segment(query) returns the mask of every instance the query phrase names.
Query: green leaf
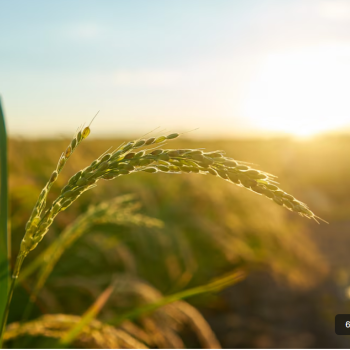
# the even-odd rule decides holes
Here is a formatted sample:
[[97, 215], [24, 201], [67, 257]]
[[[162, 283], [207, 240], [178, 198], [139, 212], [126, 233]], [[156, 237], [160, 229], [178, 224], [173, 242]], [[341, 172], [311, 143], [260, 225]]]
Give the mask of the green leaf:
[[79, 322], [60, 340], [60, 344], [65, 347], [66, 347], [70, 344], [77, 338], [84, 328], [86, 326], [94, 319], [106, 303], [108, 300], [114, 289], [114, 285], [112, 284], [106, 289], [104, 291], [98, 298], [95, 302], [84, 314]]
[[[2, 109], [0, 99], [0, 315], [1, 325], [4, 321], [7, 300], [10, 274], [9, 264], [10, 256], [10, 233], [8, 229], [8, 189], [7, 150], [7, 139], [4, 115]], [[2, 334], [0, 334], [0, 347], [1, 343]]]

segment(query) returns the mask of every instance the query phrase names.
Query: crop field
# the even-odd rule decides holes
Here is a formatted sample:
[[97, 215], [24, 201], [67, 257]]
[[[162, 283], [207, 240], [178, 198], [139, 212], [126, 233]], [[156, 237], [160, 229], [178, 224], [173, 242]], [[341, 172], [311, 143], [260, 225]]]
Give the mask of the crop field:
[[[315, 214], [330, 223], [317, 223], [279, 206], [266, 198], [214, 176], [197, 174], [137, 173], [99, 182], [97, 188], [82, 194], [72, 205], [58, 215], [43, 240], [27, 257], [13, 297], [9, 317], [9, 324], [4, 338], [6, 347], [54, 347], [61, 338], [61, 345], [79, 347], [138, 347], [165, 348], [190, 347], [194, 348], [237, 347], [265, 348], [272, 347], [310, 348], [315, 347], [348, 347], [346, 337], [337, 337], [334, 332], [334, 316], [339, 313], [350, 313], [350, 160], [350, 136], [325, 136], [307, 140], [277, 139], [247, 139], [203, 140], [191, 139], [192, 133], [171, 142], [171, 148], [202, 148], [206, 151], [226, 150], [226, 156], [249, 163], [255, 168], [277, 176], [281, 188], [309, 206]], [[9, 139], [9, 186], [13, 265], [31, 212], [40, 193], [70, 140], [41, 140]], [[108, 149], [129, 140], [92, 138], [83, 142], [70, 158], [48, 195], [48, 204], [55, 199], [73, 174], [84, 168]], [[74, 334], [69, 331], [91, 311], [94, 319]], [[74, 239], [64, 241], [70, 234]]]

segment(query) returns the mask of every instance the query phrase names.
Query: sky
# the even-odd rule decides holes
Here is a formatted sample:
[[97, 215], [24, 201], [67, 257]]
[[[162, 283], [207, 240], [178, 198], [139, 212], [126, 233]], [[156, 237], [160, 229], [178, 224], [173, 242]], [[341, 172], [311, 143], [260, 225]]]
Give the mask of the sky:
[[101, 110], [92, 127], [93, 135], [113, 137], [141, 135], [155, 128], [184, 132], [199, 128], [194, 134], [199, 137], [246, 137], [288, 135], [305, 137], [323, 132], [350, 131], [350, 1], [344, 0], [130, 0], [77, 0], [71, 1], [13, 0], [1, 2], [0, 41], [0, 93], [10, 136], [41, 137], [71, 136], [82, 123], [88, 123], [98, 110]]

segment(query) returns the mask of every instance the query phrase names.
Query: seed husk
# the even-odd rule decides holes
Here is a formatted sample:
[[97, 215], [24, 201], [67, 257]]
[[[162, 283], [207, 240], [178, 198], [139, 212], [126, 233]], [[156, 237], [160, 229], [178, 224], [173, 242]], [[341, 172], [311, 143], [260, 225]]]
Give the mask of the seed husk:
[[171, 134], [166, 137], [168, 140], [177, 138], [179, 135], [178, 133], [173, 133]]
[[60, 210], [62, 207], [60, 203], [59, 202], [55, 204], [52, 210], [53, 212], [53, 214], [57, 214]]
[[157, 168], [162, 171], [164, 172], [168, 172], [169, 170], [170, 169], [166, 166], [162, 165], [158, 165]]
[[74, 138], [71, 143], [71, 145], [72, 151], [76, 146], [77, 142], [78, 141]]
[[[89, 179], [87, 182], [88, 187], [89, 186], [95, 184], [97, 181], [97, 179], [91, 178], [93, 179]], [[82, 193], [81, 191], [80, 193]]]
[[47, 195], [47, 191], [45, 187], [41, 192], [39, 196], [39, 200], [41, 200]]
[[180, 168], [176, 166], [172, 165], [171, 165], [168, 167], [170, 171], [172, 171], [176, 172], [180, 171]]
[[155, 143], [159, 143], [165, 140], [166, 140], [166, 136], [162, 136], [158, 137], [155, 141]]
[[291, 201], [295, 199], [293, 196], [286, 193], [284, 193], [283, 195], [283, 199], [284, 198]]
[[74, 196], [78, 194], [79, 192], [79, 190], [75, 190], [77, 189], [73, 190], [69, 190], [64, 192], [64, 196], [65, 198], [69, 198]]
[[87, 178], [83, 178], [83, 177], [79, 179], [76, 183], [77, 186], [82, 186], [86, 184], [88, 180]]
[[236, 167], [236, 169], [241, 170], [248, 170], [249, 168], [249, 167], [244, 165], [240, 165]]
[[145, 145], [148, 145], [153, 144], [156, 139], [153, 137], [151, 138], [149, 138], [145, 143]]
[[136, 142], [134, 146], [134, 148], [137, 148], [142, 146], [147, 142], [144, 140], [140, 140]]
[[82, 133], [82, 139], [84, 139], [88, 137], [90, 133], [90, 127], [85, 127]]
[[214, 169], [210, 168], [209, 167], [207, 171], [211, 174], [215, 176], [217, 176], [218, 175], [216, 171]]
[[93, 169], [97, 166], [100, 161], [98, 160], [94, 160], [90, 165], [91, 168]]
[[307, 215], [308, 216], [312, 216], [313, 214], [309, 209], [303, 206], [299, 206], [301, 207], [301, 211], [302, 213]]
[[198, 168], [198, 163], [197, 165], [194, 161], [188, 160], [184, 161], [185, 163], [186, 164], [196, 168]]
[[153, 151], [149, 154], [151, 154], [155, 156], [159, 155], [164, 151], [160, 149], [157, 149]]
[[123, 153], [124, 153], [128, 151], [133, 148], [133, 144], [135, 143], [132, 142], [130, 142], [122, 148]]
[[111, 159], [112, 160], [119, 158], [120, 156], [123, 152], [122, 150], [117, 150], [119, 151], [116, 151], [112, 154]]
[[178, 155], [182, 155], [186, 153], [191, 152], [191, 149], [180, 149], [176, 151], [180, 154]]
[[66, 159], [65, 160], [63, 153], [61, 157], [62, 158], [60, 158], [57, 166], [57, 170], [60, 171], [61, 171], [64, 165], [65, 165]]
[[159, 160], [156, 162], [159, 163], [161, 165], [167, 166], [167, 167], [171, 164], [165, 161]]
[[283, 200], [280, 198], [275, 196], [273, 199], [274, 202], [280, 205], [283, 205]]
[[226, 162], [222, 163], [228, 167], [236, 167], [237, 165], [237, 163], [236, 162], [232, 160], [227, 160], [229, 161], [224, 161]]
[[80, 177], [82, 173], [82, 171], [79, 171], [79, 172], [72, 176], [68, 182], [69, 185], [73, 185], [76, 184], [76, 183]]
[[125, 165], [124, 168], [124, 169], [129, 170], [131, 171], [135, 169], [133, 165], [129, 163]]
[[249, 177], [243, 176], [239, 178], [241, 183], [246, 187], [249, 188], [252, 186], [256, 185], [257, 184], [256, 181], [253, 180], [248, 178]]
[[191, 150], [188, 152], [187, 151], [185, 155], [187, 156], [196, 155], [201, 155], [204, 153], [200, 150]]
[[228, 177], [227, 173], [221, 170], [217, 170], [217, 172], [221, 178], [226, 179], [228, 179]]
[[260, 174], [256, 176], [256, 179], [262, 180], [267, 179], [267, 176], [265, 174], [261, 173]]
[[116, 178], [117, 176], [118, 175], [110, 174], [109, 173], [101, 177], [104, 179], [107, 180], [112, 180]]
[[71, 198], [67, 198], [67, 199], [62, 200], [61, 204], [62, 206], [60, 210], [61, 211], [63, 211], [70, 206], [70, 204], [75, 200]]
[[58, 175], [57, 171], [54, 171], [51, 175], [49, 182], [52, 183], [57, 180]]
[[138, 158], [142, 157], [145, 153], [145, 151], [141, 151], [137, 153], [136, 153], [134, 157], [134, 158]]
[[62, 188], [61, 192], [62, 194], [68, 191], [72, 190], [72, 189], [74, 186], [68, 184]]
[[201, 161], [204, 166], [208, 166], [213, 164], [215, 162], [211, 159], [206, 157], [203, 157], [202, 161]]
[[168, 154], [167, 153], [163, 153], [159, 155], [159, 159], [166, 161], [168, 161], [170, 158]]
[[241, 183], [237, 174], [232, 173], [228, 173], [228, 176], [231, 181], [236, 184], [240, 185]]
[[139, 165], [141, 166], [145, 166], [149, 165], [155, 161], [152, 159], [142, 159], [139, 161]]
[[146, 168], [142, 170], [142, 171], [150, 173], [154, 173], [157, 172], [157, 169], [152, 167], [153, 168]]
[[202, 154], [195, 154], [191, 156], [191, 158], [197, 161], [204, 161], [205, 158], [204, 157]]
[[260, 194], [264, 194], [264, 189], [258, 186], [254, 186], [256, 185], [252, 186], [251, 185], [251, 189], [255, 192]]
[[103, 161], [105, 162], [101, 162], [98, 166], [98, 171], [102, 171], [108, 169], [109, 165], [108, 161]]
[[245, 175], [248, 175], [250, 178], [255, 179], [265, 179], [266, 177], [267, 176], [263, 174], [258, 171], [254, 170], [249, 170], [245, 172]]
[[251, 177], [255, 177], [253, 176], [259, 175], [259, 172], [255, 170], [249, 170], [245, 172], [245, 175], [247, 175]]
[[205, 155], [211, 158], [221, 158], [224, 156], [220, 153], [216, 152], [208, 152], [210, 153], [205, 153]]
[[105, 154], [101, 159], [100, 161], [103, 162], [109, 160], [111, 158], [111, 154]]
[[134, 157], [136, 153], [131, 153], [133, 152], [129, 153], [126, 155], [125, 155], [124, 159], [132, 159]]
[[182, 167], [181, 165], [181, 169], [183, 172], [190, 173], [191, 172], [191, 168], [187, 166], [183, 165]]
[[89, 167], [85, 168], [82, 174], [83, 177], [87, 177], [90, 176], [91, 171], [93, 170], [91, 164]]
[[169, 162], [173, 163], [172, 164], [177, 166], [181, 166], [182, 164], [179, 160], [175, 159], [169, 159]]
[[293, 210], [294, 206], [293, 205], [289, 200], [283, 199], [283, 202], [285, 206], [292, 210]]
[[274, 194], [279, 197], [283, 197], [284, 196], [284, 192], [280, 190], [276, 190], [278, 191], [274, 191]]
[[180, 154], [178, 150], [170, 150], [172, 151], [168, 151], [167, 154], [171, 157], [176, 157], [180, 156]]
[[274, 195], [273, 192], [267, 189], [262, 188], [262, 193], [267, 197], [272, 199], [273, 197], [274, 199]]
[[65, 152], [65, 157], [66, 159], [70, 157], [69, 156], [71, 155], [72, 150], [71, 146], [68, 146]]

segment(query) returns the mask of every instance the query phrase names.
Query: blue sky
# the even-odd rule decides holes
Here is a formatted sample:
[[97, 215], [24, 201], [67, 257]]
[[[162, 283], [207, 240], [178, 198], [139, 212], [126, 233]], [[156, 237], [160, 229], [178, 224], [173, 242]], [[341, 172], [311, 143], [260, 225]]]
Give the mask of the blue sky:
[[242, 1], [168, 0], [88, 1], [84, 0], [64, 1], [18, 1], [14, 0], [1, 3], [0, 42], [0, 92], [4, 104], [10, 134], [32, 137], [71, 135], [80, 124], [90, 120], [97, 110], [102, 110], [94, 123], [94, 134], [102, 136], [138, 135], [159, 126], [170, 131], [184, 131], [199, 127], [196, 135], [252, 136], [278, 133], [309, 134], [350, 126], [350, 115], [347, 94], [350, 79], [350, 2], [337, 0], [246, 0]]

